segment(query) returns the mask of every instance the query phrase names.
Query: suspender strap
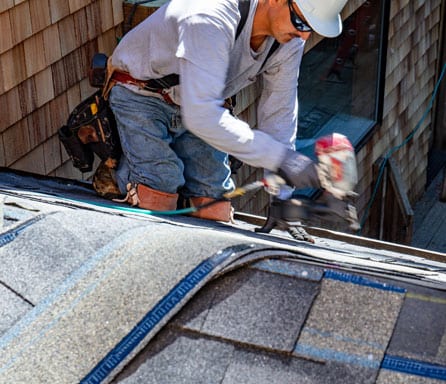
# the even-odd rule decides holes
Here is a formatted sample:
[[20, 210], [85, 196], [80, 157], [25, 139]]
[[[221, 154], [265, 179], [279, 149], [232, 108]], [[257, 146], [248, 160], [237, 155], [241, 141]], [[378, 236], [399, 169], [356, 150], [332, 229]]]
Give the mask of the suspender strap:
[[267, 55], [261, 67], [261, 69], [262, 69], [267, 61], [278, 48], [279, 48], [280, 44], [277, 40], [274, 40], [273, 44], [270, 49], [270, 50]]
[[238, 38], [241, 32], [242, 31], [248, 17], [250, 6], [250, 0], [239, 0], [238, 6], [241, 17], [237, 28], [236, 35], [236, 39]]
[[[237, 28], [236, 35], [236, 39], [238, 38], [242, 31], [246, 23], [248, 17], [250, 6], [250, 0], [239, 0], [238, 6], [241, 17]], [[280, 44], [277, 40], [275, 40], [268, 53], [261, 67], [261, 69], [263, 68], [266, 62], [278, 48], [279, 48]]]

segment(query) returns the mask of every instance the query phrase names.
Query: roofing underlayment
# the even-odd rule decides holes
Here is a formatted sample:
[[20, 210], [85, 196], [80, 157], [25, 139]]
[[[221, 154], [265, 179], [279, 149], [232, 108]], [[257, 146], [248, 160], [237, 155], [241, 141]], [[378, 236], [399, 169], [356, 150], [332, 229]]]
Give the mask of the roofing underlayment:
[[206, 383], [255, 383], [367, 383], [390, 384], [405, 383], [426, 384], [446, 382], [446, 272], [445, 255], [339, 234], [337, 238], [315, 237], [315, 244], [294, 240], [286, 232], [274, 231], [270, 234], [254, 233], [254, 225], [238, 220], [233, 224], [216, 223], [184, 216], [157, 216], [118, 205], [113, 207], [96, 196], [88, 185], [60, 179], [40, 177], [3, 170], [0, 174], [0, 198], [3, 202], [3, 227], [0, 232], [0, 383]]

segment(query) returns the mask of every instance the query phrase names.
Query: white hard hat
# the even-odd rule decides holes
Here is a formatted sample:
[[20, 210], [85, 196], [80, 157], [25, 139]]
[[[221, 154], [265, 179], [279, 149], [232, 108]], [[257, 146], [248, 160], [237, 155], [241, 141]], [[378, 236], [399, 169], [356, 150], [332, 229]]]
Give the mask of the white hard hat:
[[337, 37], [342, 31], [342, 21], [340, 15], [341, 12], [348, 0], [292, 0], [294, 1], [313, 30], [319, 34], [326, 37]]

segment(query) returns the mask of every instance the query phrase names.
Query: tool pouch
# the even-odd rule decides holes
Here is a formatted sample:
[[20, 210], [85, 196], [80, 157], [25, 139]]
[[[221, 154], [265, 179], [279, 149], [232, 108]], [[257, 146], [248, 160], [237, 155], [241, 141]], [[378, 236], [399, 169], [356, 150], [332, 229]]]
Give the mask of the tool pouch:
[[58, 135], [60, 140], [65, 148], [73, 163], [74, 167], [79, 169], [82, 172], [88, 172], [92, 170], [92, 166], [94, 159], [94, 153], [90, 147], [82, 143], [74, 130], [70, 129], [70, 127], [64, 124], [58, 131]]
[[88, 74], [89, 81], [91, 86], [100, 89], [91, 96], [81, 102], [70, 114], [66, 124], [58, 130], [59, 138], [71, 159], [74, 167], [78, 168], [82, 172], [88, 172], [92, 170], [94, 159], [94, 154], [96, 154], [108, 168], [116, 168], [122, 151], [114, 115], [104, 94], [105, 87], [109, 81], [108, 70], [107, 66], [108, 58], [104, 53], [96, 53], [92, 58]]
[[118, 163], [121, 152], [121, 147], [117, 130], [114, 116], [107, 102], [102, 95], [102, 89], [98, 91], [83, 101], [73, 110], [64, 126], [59, 129], [58, 134], [61, 141], [72, 161], [74, 166], [83, 172], [87, 172], [91, 171], [94, 158], [94, 153], [110, 168], [116, 168]]

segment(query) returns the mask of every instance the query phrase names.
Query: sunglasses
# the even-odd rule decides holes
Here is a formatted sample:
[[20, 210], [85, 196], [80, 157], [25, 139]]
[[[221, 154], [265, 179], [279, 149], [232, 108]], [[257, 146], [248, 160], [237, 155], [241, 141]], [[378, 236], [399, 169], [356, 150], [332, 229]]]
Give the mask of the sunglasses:
[[308, 24], [301, 19], [292, 6], [292, 0], [289, 0], [288, 2], [290, 13], [290, 19], [292, 24], [298, 31], [303, 32], [312, 32], [313, 30]]

